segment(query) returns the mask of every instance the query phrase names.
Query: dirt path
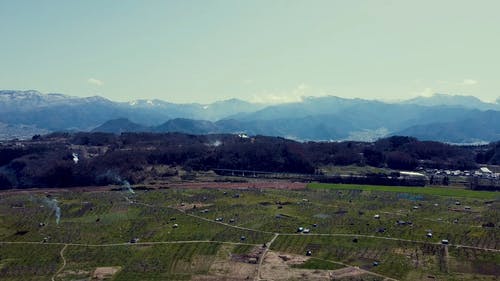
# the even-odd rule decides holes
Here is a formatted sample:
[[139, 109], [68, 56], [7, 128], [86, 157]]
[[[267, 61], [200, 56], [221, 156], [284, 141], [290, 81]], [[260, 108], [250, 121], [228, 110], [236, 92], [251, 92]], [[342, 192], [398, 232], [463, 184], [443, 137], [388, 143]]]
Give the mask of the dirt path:
[[255, 279], [256, 280], [262, 280], [261, 277], [261, 270], [263, 262], [268, 251], [272, 244], [276, 239], [279, 235], [278, 233], [275, 233], [272, 239], [267, 244], [266, 242], [266, 247], [263, 252], [260, 258], [259, 263], [257, 269], [257, 273]]
[[66, 249], [68, 245], [69, 244], [65, 244], [63, 248], [61, 249], [60, 254], [60, 255], [62, 259], [63, 263], [62, 265], [54, 275], [51, 280], [54, 281], [59, 273], [63, 270], [66, 265], [66, 260], [64, 256], [64, 252]]
[[47, 245], [62, 245], [66, 246], [63, 249], [67, 246], [72, 246], [95, 247], [102, 247], [125, 246], [148, 246], [152, 245], [173, 244], [179, 244], [202, 243], [213, 243], [235, 245], [258, 246], [262, 245], [260, 244], [245, 243], [235, 242], [222, 241], [204, 240], [189, 240], [185, 241], [156, 241], [146, 242], [128, 243], [130, 242], [122, 243], [95, 244], [73, 243], [68, 243], [48, 242], [44, 243], [40, 242], [33, 242], [27, 241], [29, 242], [13, 241], [0, 241], [0, 244], [24, 244]]
[[444, 262], [444, 272], [448, 273], [449, 271], [449, 256], [448, 245], [444, 245], [444, 256], [443, 254]]

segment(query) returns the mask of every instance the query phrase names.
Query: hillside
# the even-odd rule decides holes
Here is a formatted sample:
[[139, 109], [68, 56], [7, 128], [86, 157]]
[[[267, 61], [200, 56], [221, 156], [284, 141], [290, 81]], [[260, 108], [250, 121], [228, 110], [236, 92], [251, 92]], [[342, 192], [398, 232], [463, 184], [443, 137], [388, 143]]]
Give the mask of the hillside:
[[[29, 141], [0, 144], [0, 186], [4, 188], [50, 187], [98, 185], [116, 183], [116, 177], [125, 178], [132, 183], [139, 183], [152, 178], [169, 174], [167, 167], [175, 167], [190, 171], [206, 171], [216, 169], [228, 169], [310, 174], [325, 166], [367, 166], [400, 170], [413, 170], [418, 167], [457, 170], [466, 170], [475, 169], [481, 164], [498, 164], [498, 145], [475, 147], [466, 147], [435, 142], [423, 141], [407, 137], [392, 137], [373, 142], [299, 142], [279, 137], [260, 136], [248, 137], [227, 134], [191, 135], [176, 133], [159, 134], [151, 133], [125, 133], [118, 135], [103, 133], [55, 133], [44, 136], [39, 136]], [[75, 163], [75, 154], [78, 159]]]
[[125, 118], [120, 118], [118, 119], [110, 120], [106, 122], [98, 127], [92, 130], [94, 132], [102, 132], [107, 133], [120, 134], [124, 132], [146, 132], [150, 130], [150, 128], [146, 126], [132, 122], [129, 120]]

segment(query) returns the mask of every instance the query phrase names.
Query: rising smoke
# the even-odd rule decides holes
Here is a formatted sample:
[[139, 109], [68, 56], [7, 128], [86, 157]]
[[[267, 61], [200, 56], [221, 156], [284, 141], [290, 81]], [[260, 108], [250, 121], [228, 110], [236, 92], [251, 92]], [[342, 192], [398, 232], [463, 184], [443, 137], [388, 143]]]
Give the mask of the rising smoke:
[[102, 174], [98, 176], [97, 177], [97, 182], [104, 185], [111, 184], [119, 185], [126, 189], [129, 193], [134, 194], [136, 194], [135, 193], [130, 184], [127, 180], [125, 180], [119, 175], [115, 172], [109, 170]]
[[122, 180], [122, 186], [124, 186], [131, 194], [135, 194], [135, 193], [130, 184], [127, 180]]
[[56, 219], [56, 224], [59, 224], [61, 215], [61, 210], [58, 204], [58, 202], [55, 198], [51, 199], [46, 197], [43, 199], [43, 203], [54, 211]]

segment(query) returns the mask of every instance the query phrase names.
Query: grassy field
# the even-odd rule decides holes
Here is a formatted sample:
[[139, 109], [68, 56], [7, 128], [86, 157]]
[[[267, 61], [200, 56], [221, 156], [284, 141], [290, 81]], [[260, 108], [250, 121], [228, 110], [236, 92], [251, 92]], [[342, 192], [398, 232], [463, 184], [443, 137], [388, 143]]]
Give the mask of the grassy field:
[[[500, 206], [495, 193], [464, 191], [450, 189], [311, 184], [307, 189], [294, 191], [282, 190], [174, 189], [138, 190], [133, 194], [122, 191], [23, 193], [0, 193], [0, 280], [77, 280], [88, 280], [100, 270], [114, 269], [113, 280], [218, 280], [225, 276], [240, 274], [241, 279], [255, 276], [257, 264], [251, 264], [251, 258], [260, 258], [264, 244], [269, 242], [275, 234], [279, 233], [269, 250], [285, 255], [304, 255], [308, 249], [312, 251], [312, 258], [302, 263], [290, 265], [290, 270], [334, 270], [348, 266], [357, 266], [364, 270], [354, 280], [380, 280], [385, 276], [401, 280], [421, 280], [431, 276], [443, 280], [494, 280], [500, 271], [499, 236]], [[60, 222], [56, 223], [55, 208], [47, 202], [55, 199], [61, 213]], [[297, 227], [310, 228], [309, 234], [297, 233]], [[448, 239], [451, 244], [446, 251], [440, 239]], [[434, 233], [432, 238], [425, 237], [428, 232]], [[137, 243], [129, 243], [134, 238], [138, 238]], [[487, 224], [495, 227], [482, 227]]]
[[482, 191], [478, 191], [462, 189], [441, 187], [417, 187], [395, 186], [384, 186], [364, 185], [342, 184], [334, 184], [312, 183], [307, 186], [313, 188], [333, 189], [344, 190], [352, 190], [375, 191], [380, 191], [404, 193], [408, 193], [426, 195], [430, 195], [454, 197], [476, 198], [481, 199], [496, 199], [500, 198], [500, 193], [496, 192]]

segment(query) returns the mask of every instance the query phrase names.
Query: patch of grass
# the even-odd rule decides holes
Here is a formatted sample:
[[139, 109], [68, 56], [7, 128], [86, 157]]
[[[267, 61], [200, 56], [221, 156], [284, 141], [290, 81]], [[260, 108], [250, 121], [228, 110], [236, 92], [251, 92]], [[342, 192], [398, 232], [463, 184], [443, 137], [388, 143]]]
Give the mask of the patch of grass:
[[369, 166], [365, 166], [361, 167], [356, 165], [340, 166], [332, 165], [322, 166], [321, 169], [322, 171], [327, 174], [355, 174], [362, 175], [370, 173], [383, 173], [388, 174], [394, 170], [384, 168], [380, 168]]
[[66, 251], [67, 266], [64, 270], [73, 271], [83, 270], [92, 272], [97, 267], [105, 265], [108, 266], [121, 266], [122, 268], [116, 275], [113, 280], [189, 280], [192, 274], [206, 274], [210, 267], [220, 246], [218, 243], [182, 243], [178, 244], [170, 244], [149, 246], [133, 245], [127, 245], [112, 247], [99, 247], [69, 246]]
[[232, 249], [231, 253], [234, 254], [240, 254], [240, 255], [244, 254], [248, 254], [254, 247], [255, 246], [247, 245], [237, 245]]
[[383, 186], [365, 185], [343, 184], [310, 183], [307, 188], [318, 189], [325, 189], [348, 190], [378, 191], [419, 194], [439, 196], [458, 197], [485, 199], [496, 199], [500, 197], [499, 192], [480, 191], [461, 189], [447, 188], [425, 187], [416, 187], [394, 186]]
[[50, 277], [55, 273], [62, 263], [59, 253], [63, 246], [56, 245], [34, 244], [0, 244], [0, 280], [4, 281], [15, 280], [50, 280]]

